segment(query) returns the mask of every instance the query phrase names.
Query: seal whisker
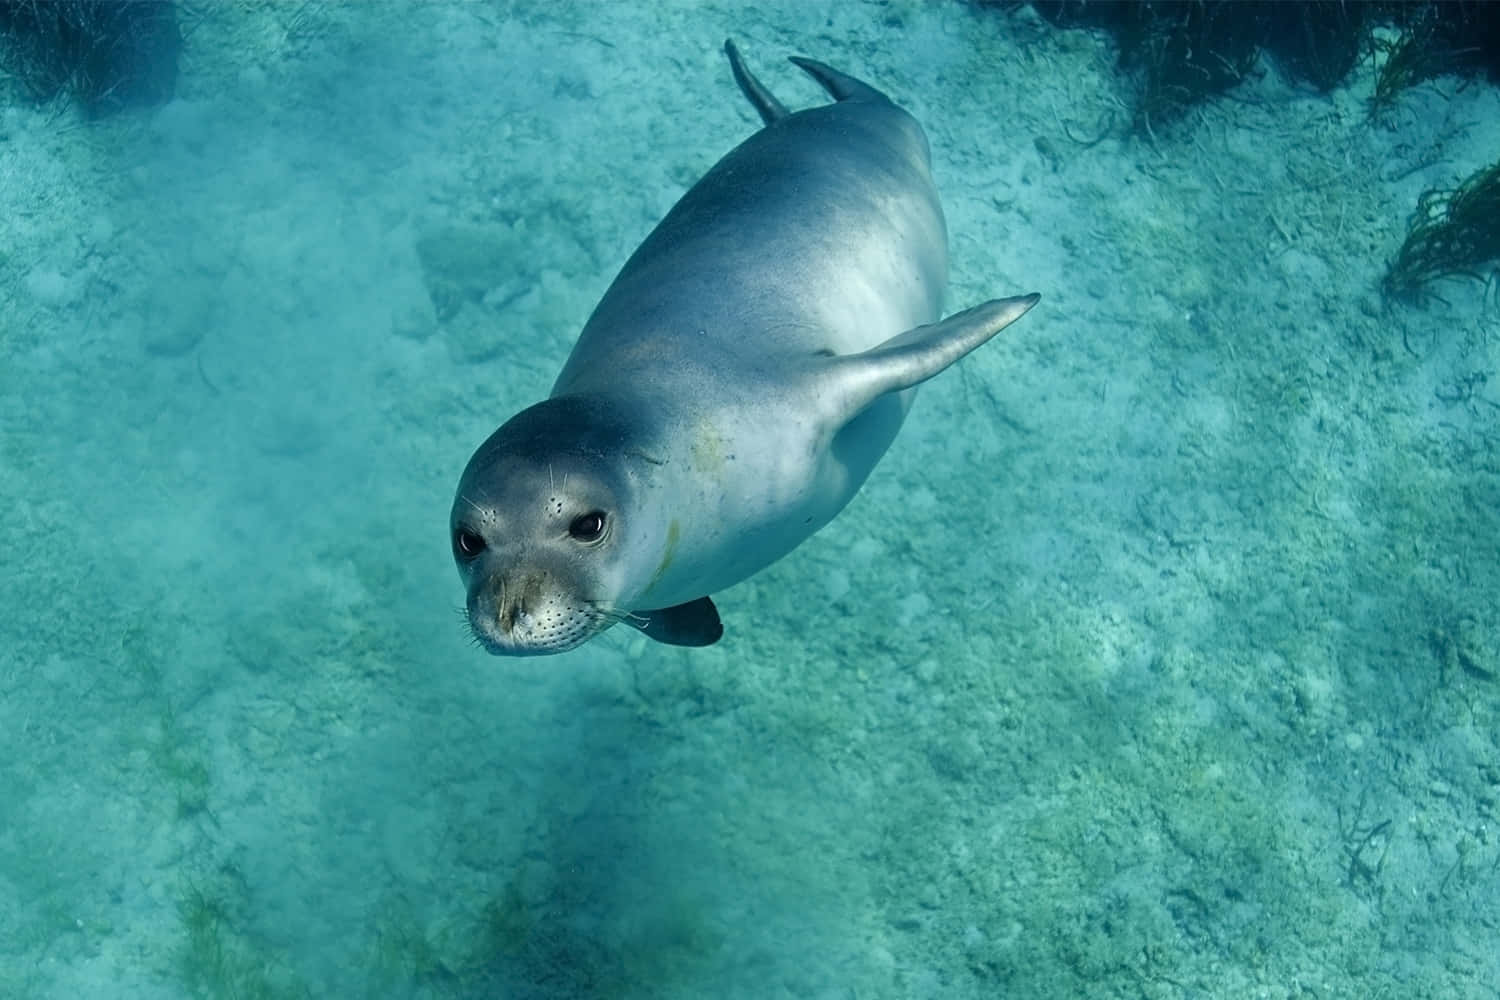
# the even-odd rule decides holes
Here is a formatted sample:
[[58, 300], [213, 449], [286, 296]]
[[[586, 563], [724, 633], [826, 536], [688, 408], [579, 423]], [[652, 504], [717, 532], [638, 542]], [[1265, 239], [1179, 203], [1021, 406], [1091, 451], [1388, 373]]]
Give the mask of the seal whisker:
[[630, 610], [621, 609], [608, 602], [591, 600], [586, 602], [589, 612], [597, 618], [607, 620], [613, 623], [630, 623], [640, 625], [646, 625], [650, 620]]
[[470, 507], [476, 514], [483, 515], [484, 511], [480, 506], [465, 495], [459, 493], [459, 499]]
[[471, 643], [476, 643], [478, 639], [477, 631], [470, 616], [466, 607], [460, 606], [456, 606], [451, 608], [460, 620], [463, 628]]
[[474, 646], [483, 646], [483, 642], [479, 632], [471, 620], [465, 619], [464, 623], [465, 629], [469, 643]]

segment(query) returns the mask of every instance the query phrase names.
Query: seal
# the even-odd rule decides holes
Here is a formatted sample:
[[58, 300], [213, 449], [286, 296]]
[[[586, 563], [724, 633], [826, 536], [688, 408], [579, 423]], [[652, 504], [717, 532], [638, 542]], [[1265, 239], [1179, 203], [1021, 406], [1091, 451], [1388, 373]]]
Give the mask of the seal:
[[732, 42], [724, 43], [734, 79], [765, 125], [722, 159], [684, 195], [628, 260], [586, 323], [548, 398], [510, 418], [477, 449], [462, 475], [450, 517], [451, 549], [467, 591], [467, 620], [475, 640], [492, 654], [527, 655], [569, 651], [620, 621], [663, 643], [700, 647], [718, 641], [724, 630], [711, 597], [787, 554], [843, 510], [895, 438], [919, 385], [985, 342], [1036, 305], [1038, 294], [992, 300], [939, 321], [947, 271], [946, 225], [930, 172], [928, 142], [915, 119], [871, 86], [809, 58], [791, 58], [833, 97], [833, 103], [790, 113], [748, 70]]

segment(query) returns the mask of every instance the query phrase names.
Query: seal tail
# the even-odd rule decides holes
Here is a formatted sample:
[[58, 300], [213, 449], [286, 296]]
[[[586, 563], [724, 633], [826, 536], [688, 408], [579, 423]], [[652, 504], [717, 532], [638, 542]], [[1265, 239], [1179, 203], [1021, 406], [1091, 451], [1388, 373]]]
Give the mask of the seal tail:
[[789, 114], [788, 110], [746, 67], [738, 49], [730, 38], [724, 41], [724, 50], [729, 60], [734, 79], [742, 92], [756, 109], [765, 124], [769, 125]]

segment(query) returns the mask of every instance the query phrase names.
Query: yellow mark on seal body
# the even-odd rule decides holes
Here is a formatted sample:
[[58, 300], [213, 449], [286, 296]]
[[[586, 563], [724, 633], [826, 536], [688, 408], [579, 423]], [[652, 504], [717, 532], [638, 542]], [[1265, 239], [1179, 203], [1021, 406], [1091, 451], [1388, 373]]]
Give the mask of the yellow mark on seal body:
[[693, 440], [691, 454], [693, 470], [697, 473], [717, 476], [726, 460], [725, 443], [717, 427], [708, 420], [698, 422]]
[[678, 520], [674, 518], [670, 521], [663, 556], [651, 579], [650, 585], [653, 586], [660, 581], [673, 562], [680, 538], [680, 526]]

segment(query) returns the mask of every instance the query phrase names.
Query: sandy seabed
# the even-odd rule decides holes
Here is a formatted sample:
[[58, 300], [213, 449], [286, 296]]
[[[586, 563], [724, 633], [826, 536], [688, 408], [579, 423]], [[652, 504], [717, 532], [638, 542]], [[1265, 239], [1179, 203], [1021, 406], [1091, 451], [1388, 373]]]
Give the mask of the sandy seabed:
[[[1424, 307], [1389, 305], [1376, 290], [1418, 194], [1494, 161], [1500, 100], [1493, 86], [1427, 83], [1372, 122], [1368, 63], [1329, 96], [1289, 85], [1275, 68], [1150, 138], [1126, 130], [1128, 93], [1107, 38], [959, 3], [781, 3], [757, 4], [204, 3], [194, 6], [176, 100], [158, 109], [90, 121], [69, 106], [0, 108], [0, 996], [33, 998], [320, 997], [507, 998], [1494, 997], [1500, 977], [1500, 472], [1499, 305], [1480, 283], [1446, 282]], [[1043, 303], [996, 341], [924, 388], [902, 437], [850, 510], [791, 557], [720, 598], [727, 639], [708, 651], [668, 649], [621, 631], [558, 659], [494, 660], [467, 646], [444, 532], [451, 493], [470, 450], [509, 414], [544, 395], [581, 323], [626, 255], [691, 182], [758, 125], [718, 49], [726, 34], [793, 108], [824, 98], [782, 55], [804, 53], [878, 84], [925, 123], [950, 221], [953, 307], [1034, 290]]]

